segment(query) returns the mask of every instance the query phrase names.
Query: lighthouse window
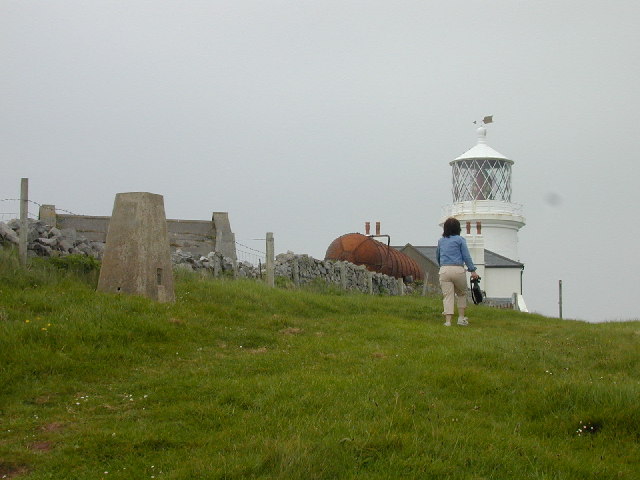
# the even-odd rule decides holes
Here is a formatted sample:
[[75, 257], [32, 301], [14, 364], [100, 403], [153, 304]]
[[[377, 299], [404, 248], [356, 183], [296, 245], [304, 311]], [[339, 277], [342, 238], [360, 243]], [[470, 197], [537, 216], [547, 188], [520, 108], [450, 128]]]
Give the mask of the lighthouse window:
[[511, 202], [511, 166], [509, 162], [493, 159], [471, 159], [457, 162], [453, 165], [453, 197], [455, 202], [479, 200], [494, 200]]

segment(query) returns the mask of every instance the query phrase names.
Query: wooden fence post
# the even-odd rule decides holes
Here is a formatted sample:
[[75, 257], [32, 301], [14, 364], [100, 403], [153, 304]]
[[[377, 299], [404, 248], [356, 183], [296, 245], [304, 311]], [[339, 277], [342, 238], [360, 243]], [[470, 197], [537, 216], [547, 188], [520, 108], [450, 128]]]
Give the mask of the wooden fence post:
[[19, 260], [22, 266], [25, 267], [27, 263], [28, 226], [28, 178], [21, 178], [20, 203], [20, 221], [19, 244]]
[[218, 278], [220, 274], [221, 264], [222, 259], [220, 258], [216, 255], [213, 259], [213, 274], [214, 278]]
[[426, 296], [428, 292], [428, 287], [429, 273], [427, 272], [426, 271], [423, 282], [422, 296]]
[[562, 280], [559, 280], [559, 318], [562, 319], [563, 317], [563, 308], [562, 289]]
[[293, 282], [296, 287], [299, 287], [300, 285], [299, 265], [299, 261], [298, 257], [294, 257], [293, 259], [292, 268], [292, 272]]
[[266, 276], [267, 284], [270, 288], [275, 286], [275, 261], [274, 236], [272, 232], [266, 232]]
[[348, 289], [347, 288], [347, 272], [346, 263], [343, 261], [339, 263], [340, 273], [341, 288], [344, 290]]

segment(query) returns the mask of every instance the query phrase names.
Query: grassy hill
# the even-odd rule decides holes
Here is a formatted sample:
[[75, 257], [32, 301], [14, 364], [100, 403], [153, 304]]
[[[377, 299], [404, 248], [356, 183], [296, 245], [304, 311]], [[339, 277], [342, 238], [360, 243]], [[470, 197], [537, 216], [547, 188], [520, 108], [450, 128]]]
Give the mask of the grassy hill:
[[81, 262], [36, 263], [26, 272], [19, 269], [13, 255], [0, 254], [0, 478], [37, 479], [378, 479], [401, 478], [474, 479], [638, 479], [640, 468], [640, 323], [585, 324], [480, 307], [469, 308], [471, 327], [442, 327], [440, 298], [382, 297], [267, 288], [259, 283], [182, 277], [177, 280], [177, 303], [166, 306], [135, 297], [95, 293], [95, 270]]

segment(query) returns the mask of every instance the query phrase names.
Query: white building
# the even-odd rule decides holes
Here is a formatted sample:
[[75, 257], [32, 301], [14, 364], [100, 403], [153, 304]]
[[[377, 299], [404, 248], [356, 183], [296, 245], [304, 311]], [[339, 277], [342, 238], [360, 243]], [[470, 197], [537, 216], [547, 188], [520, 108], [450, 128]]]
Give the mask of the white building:
[[527, 311], [522, 296], [522, 273], [525, 266], [519, 262], [518, 245], [518, 231], [526, 224], [522, 212], [522, 206], [511, 202], [511, 170], [514, 162], [490, 147], [486, 141], [487, 128], [483, 125], [477, 129], [478, 140], [476, 145], [451, 162], [452, 170], [452, 191], [453, 203], [445, 207], [440, 225], [449, 217], [455, 217], [460, 221], [472, 258], [478, 269], [478, 274], [482, 277], [481, 286], [488, 298], [502, 299], [517, 295], [519, 309]]
[[[522, 311], [527, 311], [522, 294], [522, 280], [524, 264], [519, 261], [518, 248], [518, 232], [525, 224], [521, 205], [511, 203], [511, 167], [515, 163], [486, 144], [486, 127], [482, 126], [477, 130], [478, 144], [452, 161], [452, 189], [453, 203], [445, 207], [443, 217], [440, 222], [441, 227], [447, 218], [453, 216], [459, 220], [473, 261], [481, 278], [480, 285], [486, 296], [486, 304], [497, 306], [507, 306]], [[432, 289], [439, 289], [436, 246], [417, 246], [408, 244], [394, 247], [416, 261], [423, 270], [425, 281]]]
[[[481, 287], [487, 296], [487, 303], [501, 306], [513, 304], [513, 294], [517, 293], [520, 304], [517, 309], [525, 310], [521, 295], [522, 291], [521, 284], [524, 265], [519, 262], [509, 259], [489, 250], [484, 249], [480, 250], [470, 244], [470, 253], [481, 277]], [[394, 247], [416, 261], [424, 271], [424, 277], [431, 289], [439, 288], [438, 281], [438, 267], [436, 255], [436, 246], [415, 246], [411, 244]], [[468, 241], [471, 239], [466, 237]]]
[[508, 258], [518, 261], [518, 231], [526, 224], [522, 212], [522, 206], [511, 202], [511, 170], [514, 162], [490, 147], [486, 141], [486, 127], [477, 128], [478, 144], [451, 162], [452, 170], [452, 191], [453, 203], [445, 208], [442, 224], [447, 217], [452, 216], [459, 220], [464, 229], [468, 222], [472, 228], [467, 227], [467, 235], [476, 230], [477, 223], [481, 223], [481, 232], [486, 248]]

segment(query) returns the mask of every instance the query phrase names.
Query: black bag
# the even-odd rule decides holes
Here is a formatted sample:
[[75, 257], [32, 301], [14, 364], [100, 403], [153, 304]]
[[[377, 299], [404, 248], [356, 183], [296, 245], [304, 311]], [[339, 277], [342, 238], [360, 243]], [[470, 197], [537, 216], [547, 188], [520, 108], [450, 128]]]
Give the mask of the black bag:
[[481, 290], [479, 285], [481, 277], [478, 276], [476, 279], [471, 278], [471, 294], [474, 304], [479, 304], [483, 302], [483, 294]]

